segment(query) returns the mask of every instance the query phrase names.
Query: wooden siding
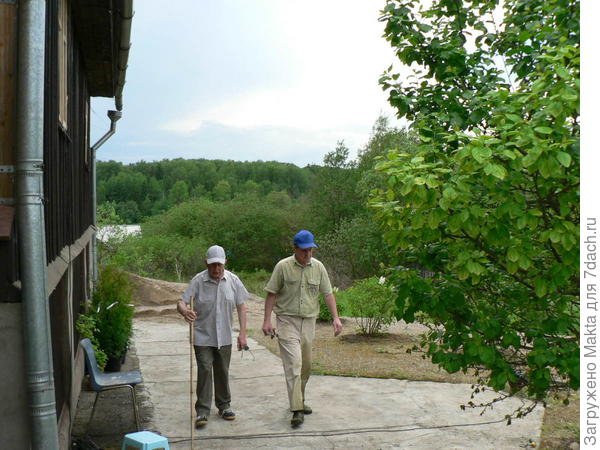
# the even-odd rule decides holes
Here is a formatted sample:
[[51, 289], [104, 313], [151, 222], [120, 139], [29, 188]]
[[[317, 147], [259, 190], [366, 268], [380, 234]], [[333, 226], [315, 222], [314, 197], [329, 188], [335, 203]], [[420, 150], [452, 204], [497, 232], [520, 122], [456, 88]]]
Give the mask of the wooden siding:
[[[15, 121], [16, 115], [16, 75], [17, 4], [0, 3], [0, 166], [14, 166], [15, 133], [16, 125]], [[0, 172], [0, 199], [8, 200], [14, 198], [14, 173]]]
[[47, 263], [51, 263], [60, 253], [63, 248], [73, 243], [92, 225], [91, 172], [87, 162], [87, 139], [88, 91], [82, 62], [72, 27], [66, 27], [69, 31], [68, 64], [68, 91], [69, 105], [67, 125], [66, 129], [60, 125], [58, 114], [59, 107], [58, 88], [58, 27], [57, 14], [58, 0], [48, 1], [46, 72], [47, 86], [45, 100], [44, 168], [45, 213], [46, 227]]
[[[46, 84], [44, 110], [44, 181], [46, 244], [46, 263], [50, 265], [59, 258], [63, 249], [71, 249], [92, 225], [92, 175], [86, 159], [89, 107], [89, 94], [81, 55], [71, 17], [67, 26], [67, 86], [68, 106], [66, 122], [59, 123], [59, 71], [58, 0], [48, 0], [47, 5], [45, 78]], [[73, 352], [77, 342], [74, 324], [82, 304], [86, 298], [88, 276], [84, 269], [87, 251], [81, 251], [77, 257], [70, 255], [69, 264], [50, 296], [49, 301], [57, 413], [59, 417], [64, 408], [68, 408], [71, 400]]]
[[17, 245], [15, 237], [14, 206], [10, 206], [14, 201], [14, 184], [15, 174], [5, 170], [15, 165], [16, 124], [17, 40], [17, 3], [0, 3], [0, 166], [4, 166], [4, 170], [0, 171], [0, 233], [0, 302], [18, 302], [20, 298], [19, 291], [13, 284], [18, 279], [17, 264]]

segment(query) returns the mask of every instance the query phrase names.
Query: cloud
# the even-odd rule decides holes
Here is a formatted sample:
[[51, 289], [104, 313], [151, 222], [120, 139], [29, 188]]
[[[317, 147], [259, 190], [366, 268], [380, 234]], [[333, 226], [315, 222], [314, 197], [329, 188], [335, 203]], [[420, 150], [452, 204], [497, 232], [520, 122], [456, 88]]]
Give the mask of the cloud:
[[[392, 50], [382, 37], [383, 24], [377, 21], [379, 14], [376, 4], [360, 0], [326, 1], [306, 0], [301, 7], [292, 2], [257, 3], [269, 11], [260, 27], [268, 30], [271, 46], [286, 50], [272, 52], [278, 57], [268, 58], [263, 55], [256, 55], [256, 65], [251, 66], [252, 77], [270, 80], [270, 85], [244, 85], [244, 72], [238, 72], [236, 81], [228, 89], [222, 85], [208, 100], [202, 84], [197, 85], [197, 93], [190, 87], [187, 104], [182, 107], [189, 112], [171, 117], [160, 125], [160, 129], [179, 135], [188, 135], [199, 131], [208, 123], [216, 123], [228, 127], [246, 130], [264, 127], [279, 127], [313, 132], [323, 130], [348, 130], [360, 126], [369, 131], [372, 124], [381, 111], [393, 115], [377, 79], [394, 58]], [[240, 58], [248, 63], [247, 56], [232, 55], [233, 59]], [[231, 79], [223, 72], [223, 83]]]
[[[379, 76], [395, 59], [389, 44], [381, 37], [384, 25], [376, 20], [385, 0], [306, 0], [301, 3], [266, 0], [221, 0], [217, 2], [177, 1], [167, 13], [159, 0], [146, 0], [136, 15], [132, 54], [125, 96], [125, 114], [116, 137], [103, 149], [107, 157], [110, 146], [116, 150], [110, 157], [123, 158], [120, 146], [128, 147], [146, 158], [158, 158], [160, 147], [164, 148], [164, 157], [230, 157], [236, 159], [275, 159], [295, 162], [299, 164], [321, 162], [325, 152], [333, 150], [337, 141], [343, 140], [352, 151], [367, 142], [373, 123], [381, 113], [390, 117], [395, 116], [378, 84]], [[105, 107], [99, 107], [91, 124], [100, 137], [106, 130]], [[157, 27], [165, 27], [164, 31], [157, 33]]]

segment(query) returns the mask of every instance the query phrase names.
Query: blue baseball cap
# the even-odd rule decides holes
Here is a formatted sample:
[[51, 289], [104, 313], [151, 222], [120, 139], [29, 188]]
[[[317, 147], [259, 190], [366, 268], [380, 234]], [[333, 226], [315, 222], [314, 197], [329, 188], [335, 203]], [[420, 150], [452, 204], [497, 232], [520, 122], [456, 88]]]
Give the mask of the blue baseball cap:
[[311, 248], [315, 248], [319, 247], [315, 243], [313, 234], [307, 230], [300, 230], [294, 237], [293, 241], [295, 246], [302, 249]]

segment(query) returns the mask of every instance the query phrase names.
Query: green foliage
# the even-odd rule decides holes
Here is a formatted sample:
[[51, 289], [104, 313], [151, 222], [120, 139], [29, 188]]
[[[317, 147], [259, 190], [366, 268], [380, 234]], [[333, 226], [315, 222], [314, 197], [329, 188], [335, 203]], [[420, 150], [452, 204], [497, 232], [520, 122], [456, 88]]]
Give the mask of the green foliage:
[[112, 202], [118, 214], [125, 223], [138, 223], [148, 217], [162, 213], [170, 208], [191, 198], [205, 197], [219, 201], [226, 201], [237, 195], [247, 193], [266, 195], [271, 192], [284, 191], [292, 198], [296, 199], [308, 190], [313, 176], [312, 170], [299, 168], [295, 165], [276, 162], [243, 162], [199, 159], [195, 160], [174, 159], [155, 162], [140, 162], [128, 165], [112, 161], [97, 163], [98, 194], [98, 204]]
[[[209, 246], [202, 238], [193, 238], [172, 234], [144, 234], [125, 237], [112, 247], [114, 252], [108, 261], [126, 270], [148, 277], [182, 282], [189, 279], [203, 265], [205, 249]], [[104, 247], [113, 244], [110, 240]]]
[[250, 272], [245, 271], [243, 272], [237, 272], [237, 274], [242, 281], [249, 292], [256, 295], [260, 297], [265, 297], [265, 292], [264, 288], [270, 278], [271, 272], [266, 270], [257, 270]]
[[373, 277], [357, 281], [348, 289], [337, 294], [337, 298], [348, 306], [348, 309], [352, 316], [355, 317], [361, 333], [369, 336], [380, 334], [387, 326], [395, 321], [395, 300], [391, 286], [382, 279]]
[[[323, 295], [319, 293], [319, 313], [317, 319], [323, 322], [331, 322], [333, 318], [326, 303]], [[341, 292], [336, 288], [334, 288], [334, 294], [336, 298], [336, 303], [338, 315], [340, 317], [349, 315], [349, 311], [347, 303], [343, 298], [339, 298], [337, 293]]]
[[82, 339], [87, 337], [91, 341], [95, 354], [97, 363], [100, 369], [103, 370], [107, 361], [107, 356], [103, 349], [101, 348], [97, 337], [99, 332], [97, 326], [98, 316], [97, 311], [91, 309], [88, 313], [80, 314], [76, 322], [76, 329]]
[[94, 333], [98, 345], [108, 358], [120, 358], [126, 354], [132, 332], [132, 324], [134, 309], [132, 303], [132, 287], [126, 274], [113, 266], [105, 266], [101, 270], [97, 287], [93, 295], [92, 304], [96, 332]]
[[349, 286], [353, 280], [369, 277], [376, 273], [380, 272], [381, 268], [389, 263], [389, 248], [382, 238], [383, 233], [380, 226], [374, 222], [371, 214], [364, 213], [351, 219], [345, 219], [341, 221], [337, 228], [319, 238], [319, 248], [316, 255], [326, 266], [330, 277], [333, 284], [341, 288]]
[[172, 204], [177, 204], [189, 200], [189, 189], [187, 184], [184, 180], [179, 180], [173, 185], [169, 191], [169, 202]]
[[350, 285], [353, 280], [370, 277], [380, 272], [382, 266], [390, 263], [390, 250], [383, 237], [381, 227], [375, 222], [372, 211], [366, 206], [369, 195], [376, 187], [386, 187], [386, 178], [381, 174], [374, 171], [375, 164], [391, 149], [405, 149], [415, 145], [415, 139], [408, 132], [389, 127], [386, 117], [379, 117], [374, 125], [370, 139], [360, 152], [356, 161], [349, 160], [349, 151], [341, 141], [335, 150], [324, 156], [324, 166], [315, 171], [316, 180], [308, 196], [310, 214], [317, 216], [309, 228], [314, 229], [320, 247], [317, 255], [326, 265], [333, 283], [342, 288]]
[[232, 195], [232, 190], [231, 186], [229, 182], [225, 180], [220, 180], [215, 187], [213, 191], [213, 196], [215, 201], [223, 201], [230, 200]]
[[[543, 399], [550, 390], [579, 387], [579, 280], [579, 1], [520, 0], [455, 2], [437, 1], [418, 12], [416, 2], [388, 0], [382, 16], [386, 23], [385, 35], [402, 63], [414, 67], [414, 76], [407, 78], [389, 70], [380, 80], [398, 114], [410, 120], [419, 138], [418, 148], [392, 150], [378, 167], [388, 183], [376, 192], [371, 203], [397, 256], [398, 316], [410, 322], [419, 311], [425, 313], [439, 328], [425, 340], [429, 356], [449, 372], [474, 368], [489, 369], [485, 382], [498, 391], [508, 385], [512, 394], [523, 389], [536, 399]], [[436, 276], [424, 280], [414, 268], [434, 271]], [[502, 24], [491, 13], [500, 6], [503, 11]]]
[[240, 195], [228, 201], [214, 202], [205, 198], [195, 199], [179, 204], [163, 214], [152, 217], [142, 225], [142, 233], [138, 236], [132, 236], [109, 242], [103, 246], [105, 259], [121, 267], [144, 276], [181, 281], [188, 279], [204, 267], [204, 254], [209, 245], [218, 244], [226, 249], [229, 269], [237, 271], [271, 270], [277, 261], [291, 252], [291, 238], [293, 231], [297, 226], [295, 212], [296, 205], [287, 194], [279, 192], [261, 198], [257, 194]]
[[324, 166], [316, 168], [314, 184], [309, 194], [309, 202], [314, 221], [313, 231], [317, 234], [322, 234], [329, 230], [334, 230], [343, 219], [351, 218], [359, 211], [364, 208], [357, 193], [356, 187], [359, 174], [355, 167], [356, 163], [349, 159], [349, 150], [341, 140], [334, 151], [327, 153], [324, 157]]
[[97, 210], [97, 225], [100, 227], [108, 225], [113, 225], [122, 224], [123, 221], [116, 212], [116, 204], [113, 202], [105, 202], [98, 205]]
[[128, 200], [117, 204], [116, 209], [117, 214], [121, 219], [124, 223], [133, 224], [139, 223], [142, 217], [142, 215], [136, 202], [132, 200]]

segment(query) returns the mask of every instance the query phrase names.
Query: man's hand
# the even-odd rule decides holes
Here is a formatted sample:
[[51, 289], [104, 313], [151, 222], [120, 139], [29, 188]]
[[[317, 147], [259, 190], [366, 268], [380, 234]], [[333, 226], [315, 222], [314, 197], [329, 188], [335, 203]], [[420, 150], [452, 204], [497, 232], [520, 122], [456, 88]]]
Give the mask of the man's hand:
[[262, 330], [265, 336], [275, 336], [276, 332], [276, 330], [272, 325], [271, 320], [265, 320], [263, 323]]
[[342, 331], [342, 324], [340, 319], [338, 318], [340, 317], [337, 317], [333, 319], [334, 336], [338, 336]]
[[237, 345], [238, 351], [242, 350], [247, 348], [247, 336], [244, 334], [240, 333], [237, 338]]
[[196, 312], [192, 310], [189, 306], [182, 301], [180, 300], [178, 303], [177, 308], [178, 312], [182, 315], [187, 322], [191, 324], [195, 321], [197, 317]]
[[182, 315], [187, 322], [191, 324], [195, 321], [197, 317], [196, 312], [189, 308], [185, 310], [184, 311]]

